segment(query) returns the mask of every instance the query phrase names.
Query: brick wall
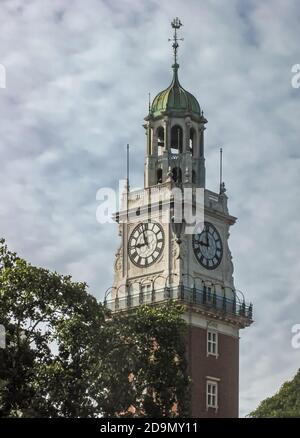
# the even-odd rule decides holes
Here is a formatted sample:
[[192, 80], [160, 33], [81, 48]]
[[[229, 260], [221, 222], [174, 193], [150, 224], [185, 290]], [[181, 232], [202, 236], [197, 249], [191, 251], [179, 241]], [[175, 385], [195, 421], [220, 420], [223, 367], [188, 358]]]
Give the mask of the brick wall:
[[[228, 335], [218, 333], [218, 358], [211, 356], [207, 356], [207, 331], [202, 328], [190, 326], [187, 339], [188, 347], [187, 352], [188, 356], [189, 372], [192, 379], [192, 394], [191, 413], [192, 417], [206, 417], [213, 418], [238, 417], [239, 365], [239, 339]], [[208, 376], [220, 379], [218, 382], [218, 411], [210, 407], [207, 411], [206, 404], [206, 376]]]

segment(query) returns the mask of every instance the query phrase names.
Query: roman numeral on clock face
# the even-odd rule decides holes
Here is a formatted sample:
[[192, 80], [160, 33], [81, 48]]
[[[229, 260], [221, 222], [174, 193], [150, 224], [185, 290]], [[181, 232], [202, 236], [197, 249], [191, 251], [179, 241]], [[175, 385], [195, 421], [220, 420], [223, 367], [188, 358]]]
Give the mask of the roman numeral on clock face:
[[128, 254], [130, 259], [133, 264], [139, 267], [144, 268], [149, 266], [156, 262], [162, 254], [164, 247], [164, 232], [162, 226], [157, 222], [144, 222], [146, 223], [141, 223], [136, 226], [131, 233], [128, 244]]
[[223, 251], [222, 241], [219, 233], [216, 227], [212, 223], [205, 222], [204, 226], [202, 231], [197, 233], [197, 227], [192, 239], [192, 243], [194, 254], [197, 260], [204, 268], [209, 269], [216, 269], [220, 263], [222, 259]]

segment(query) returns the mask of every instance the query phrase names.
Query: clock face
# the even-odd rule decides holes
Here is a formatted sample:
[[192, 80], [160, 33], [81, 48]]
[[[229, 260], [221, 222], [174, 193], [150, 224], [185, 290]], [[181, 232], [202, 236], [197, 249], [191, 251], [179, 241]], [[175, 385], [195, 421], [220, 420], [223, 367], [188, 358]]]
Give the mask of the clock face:
[[155, 222], [145, 222], [137, 225], [133, 230], [129, 238], [128, 251], [129, 256], [132, 263], [139, 267], [147, 267], [155, 263], [162, 253], [164, 246], [164, 233], [163, 229], [159, 223]]
[[192, 239], [193, 250], [198, 262], [207, 269], [215, 269], [220, 263], [222, 259], [223, 251], [222, 241], [220, 235], [215, 226], [208, 222], [205, 222], [202, 231], [198, 233], [193, 234], [193, 241]]

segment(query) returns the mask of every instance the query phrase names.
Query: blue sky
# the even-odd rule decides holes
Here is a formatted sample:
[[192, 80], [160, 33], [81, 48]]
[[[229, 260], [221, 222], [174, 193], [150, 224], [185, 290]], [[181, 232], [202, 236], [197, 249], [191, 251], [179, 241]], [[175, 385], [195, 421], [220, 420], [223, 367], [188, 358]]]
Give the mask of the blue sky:
[[179, 75], [182, 85], [197, 97], [207, 119], [206, 143], [207, 187], [212, 190], [218, 190], [218, 150], [221, 145], [224, 151], [224, 172], [231, 213], [239, 218], [231, 233], [230, 242], [235, 268], [235, 283], [255, 305], [255, 324], [241, 333], [240, 405], [242, 416], [255, 408], [260, 400], [274, 393], [284, 380], [292, 377], [299, 367], [300, 350], [291, 349], [291, 326], [300, 322], [300, 296], [298, 275], [300, 271], [299, 178], [299, 109], [300, 89], [291, 88], [291, 66], [300, 62], [299, 43], [300, 4], [297, 0], [239, 1], [196, 0], [178, 1], [54, 0], [50, 2], [11, 0], [1, 2], [0, 23], [2, 34], [0, 45], [0, 63], [6, 67], [7, 87], [0, 90], [0, 151], [1, 155], [0, 232], [10, 247], [31, 262], [67, 274], [71, 273], [75, 279], [88, 282], [91, 292], [101, 299], [105, 289], [111, 285], [114, 255], [118, 245], [117, 228], [112, 225], [101, 225], [96, 222], [96, 191], [103, 186], [116, 187], [119, 179], [125, 176], [125, 143], [131, 143], [132, 186], [142, 186], [145, 143], [143, 119], [147, 112], [149, 91], [152, 96], [167, 86], [171, 79], [172, 51], [167, 39], [171, 36], [170, 21], [178, 15], [184, 24], [182, 31], [184, 39], [179, 52]]

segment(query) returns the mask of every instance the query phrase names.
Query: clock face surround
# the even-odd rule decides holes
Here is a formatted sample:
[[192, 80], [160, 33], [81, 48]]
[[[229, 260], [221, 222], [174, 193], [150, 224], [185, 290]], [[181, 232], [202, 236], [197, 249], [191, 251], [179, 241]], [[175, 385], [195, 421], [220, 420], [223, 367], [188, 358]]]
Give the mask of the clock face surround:
[[128, 244], [128, 252], [131, 262], [135, 265], [139, 267], [147, 267], [155, 263], [163, 252], [164, 244], [164, 232], [162, 227], [159, 223], [155, 222], [144, 222], [137, 225], [133, 230], [130, 236]]
[[223, 253], [223, 248], [222, 241], [220, 235], [215, 226], [208, 222], [205, 222], [203, 229], [199, 234], [197, 231], [193, 234], [192, 243], [194, 253], [197, 260], [204, 268], [212, 270], [218, 267], [222, 259]]

